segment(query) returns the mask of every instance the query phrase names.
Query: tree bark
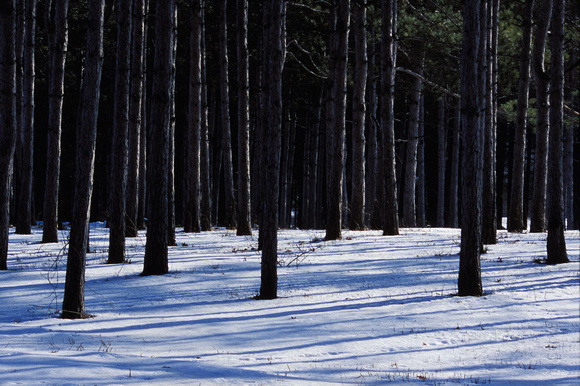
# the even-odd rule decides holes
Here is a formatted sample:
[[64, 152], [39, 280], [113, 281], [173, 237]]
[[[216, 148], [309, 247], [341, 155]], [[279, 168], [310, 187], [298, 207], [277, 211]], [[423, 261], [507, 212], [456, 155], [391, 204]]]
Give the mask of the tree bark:
[[[416, 214], [417, 216], [416, 199], [417, 178], [418, 156], [419, 126], [420, 104], [422, 92], [422, 79], [414, 76], [411, 88], [410, 107], [406, 148], [404, 182], [403, 207], [403, 226], [408, 227], [416, 227], [417, 223]], [[423, 74], [424, 51], [421, 46], [419, 56], [418, 67], [416, 70], [419, 75]]]
[[190, 2], [190, 30], [189, 45], [190, 49], [189, 76], [189, 111], [188, 130], [186, 134], [186, 158], [184, 168], [185, 175], [184, 182], [184, 232], [200, 232], [200, 166], [201, 138], [202, 84], [201, 80], [202, 62], [202, 46], [201, 42], [202, 36], [201, 32], [202, 26], [202, 0], [198, 0]]
[[263, 44], [264, 48], [263, 77], [264, 109], [262, 125], [267, 143], [263, 143], [263, 151], [266, 156], [264, 190], [264, 204], [260, 227], [260, 232], [263, 236], [260, 292], [257, 298], [262, 299], [273, 299], [277, 297], [277, 223], [280, 163], [282, 98], [282, 72], [284, 63], [285, 39], [285, 5], [284, 0], [268, 0], [263, 2]]
[[103, 60], [103, 32], [105, 0], [90, 0], [87, 27], [87, 46], [81, 94], [80, 109], [81, 118], [78, 122], [75, 173], [75, 188], [69, 245], [67, 259], [67, 267], [62, 317], [73, 319], [86, 317], [84, 296], [86, 253], [88, 245], [90, 204], [92, 196], [95, 159], [95, 151], [100, 92], [100, 88]]
[[336, 19], [334, 34], [335, 54], [332, 60], [331, 67], [334, 83], [332, 90], [333, 116], [334, 114], [333, 125], [326, 131], [330, 134], [328, 140], [330, 145], [328, 149], [329, 171], [327, 220], [326, 229], [326, 240], [333, 240], [340, 239], [342, 235], [342, 211], [345, 155], [344, 154], [345, 132], [346, 93], [349, 25], [350, 25], [350, 0], [336, 0], [334, 4]]
[[201, 56], [201, 106], [200, 139], [200, 227], [202, 231], [211, 231], [211, 194], [210, 171], [210, 161], [208, 111], [207, 91], [206, 66], [205, 20], [205, 1], [202, 1], [201, 8]]
[[437, 188], [437, 210], [436, 227], [444, 227], [445, 211], [445, 185], [447, 142], [446, 128], [445, 105], [445, 100], [442, 96], [439, 100], [438, 115], [438, 160], [437, 165], [438, 169]]
[[15, 233], [19, 234], [31, 234], [32, 212], [33, 168], [34, 134], [34, 106], [35, 58], [36, 12], [36, 6], [37, 2], [33, 0], [26, 0], [24, 20], [25, 25], [24, 36], [24, 53], [23, 66], [24, 70], [23, 89], [23, 120], [22, 133], [20, 189], [19, 208]]
[[220, 36], [219, 40], [220, 58], [220, 112], [221, 118], [223, 171], [224, 181], [225, 217], [225, 226], [233, 230], [237, 225], [236, 221], [237, 217], [236, 208], [236, 203], [234, 191], [233, 169], [232, 156], [231, 131], [230, 121], [229, 100], [228, 59], [227, 38], [227, 0], [221, 0], [220, 5]]
[[[374, 205], [376, 200], [377, 194], [378, 160], [378, 148], [376, 106], [376, 81], [375, 79], [376, 71], [374, 71], [375, 63], [375, 43], [368, 53], [368, 65], [366, 95], [365, 99], [366, 103], [366, 116], [365, 120], [366, 130], [365, 134], [367, 147], [366, 151], [365, 188], [365, 224], [370, 227], [371, 220], [371, 216], [374, 211]], [[374, 28], [370, 28], [370, 35], [374, 37]]]
[[355, 72], [353, 99], [353, 150], [352, 185], [350, 219], [350, 229], [357, 230], [361, 230], [365, 228], [365, 218], [364, 214], [365, 204], [365, 144], [366, 92], [366, 88], [368, 65], [366, 31], [366, 22], [367, 0], [362, 0], [359, 4], [355, 4], [354, 9], [354, 17], [353, 30], [355, 45]]
[[144, 38], [145, 18], [145, 0], [134, 0], [132, 12], [131, 51], [131, 75], [129, 107], [128, 152], [128, 165], [125, 212], [126, 210], [126, 237], [137, 237], [138, 233], [139, 182], [145, 176], [140, 174], [139, 166], [140, 162], [140, 156], [142, 121], [142, 112], [144, 77], [144, 46], [145, 42]]
[[425, 199], [425, 188], [426, 184], [425, 175], [425, 140], [424, 135], [425, 131], [424, 116], [424, 94], [422, 94], [420, 98], [419, 111], [418, 136], [417, 163], [417, 172], [416, 195], [416, 225], [419, 227], [426, 227]]
[[495, 81], [497, 72], [496, 68], [497, 46], [497, 33], [493, 31], [497, 26], [496, 4], [498, 6], [499, 0], [490, 0], [487, 9], [487, 25], [482, 33], [486, 33], [488, 42], [487, 45], [487, 70], [485, 110], [485, 123], [483, 129], [484, 140], [483, 187], [482, 197], [483, 201], [482, 210], [482, 243], [488, 245], [497, 243], [497, 220], [496, 199], [497, 195], [496, 178], [497, 129], [495, 87]]
[[532, 206], [530, 232], [544, 232], [546, 229], [546, 201], [548, 146], [549, 126], [549, 75], [545, 69], [544, 60], [546, 43], [552, 10], [552, 0], [543, 0], [540, 5], [538, 25], [533, 50], [533, 70], [536, 87], [537, 120], [536, 135], [536, 146], [534, 168], [534, 177], [532, 199]]
[[109, 204], [109, 226], [110, 230], [108, 264], [122, 264], [125, 260], [125, 207], [127, 186], [129, 107], [131, 48], [131, 26], [132, 20], [131, 16], [133, 0], [117, 0], [116, 6], [117, 10], [117, 41], [114, 107], [114, 125], [110, 199]]
[[249, 103], [249, 73], [248, 50], [248, 0], [237, 0], [237, 51], [238, 55], [237, 59], [238, 63], [238, 209], [237, 236], [252, 235], [251, 222], [251, 205], [250, 166], [250, 126]]
[[397, 45], [396, 41], [397, 19], [397, 0], [382, 0], [382, 21], [381, 80], [381, 126], [383, 141], [383, 164], [384, 182], [384, 201], [382, 217], [383, 221], [383, 235], [399, 235], [399, 229], [396, 170], [394, 122], [394, 93], [396, 66]]
[[15, 42], [15, 0], [10, 0], [2, 3], [0, 7], [0, 44], [0, 136], [0, 144], [0, 213], [0, 270], [7, 270], [7, 264], [9, 229], [10, 180], [12, 158], [14, 154], [16, 139], [16, 101], [15, 97], [16, 85]]
[[[574, 203], [574, 188], [580, 181], [574, 181], [574, 145], [575, 141], [574, 130], [574, 122], [565, 125], [564, 130], [564, 164], [563, 169], [564, 191], [564, 200], [566, 224], [566, 229], [570, 230], [574, 229], [578, 229], [575, 225], [576, 217], [574, 213], [575, 206]], [[570, 106], [575, 106], [576, 97], [575, 92], [578, 88], [578, 71], [571, 71], [568, 83], [569, 97], [565, 99], [568, 100]], [[577, 54], [573, 52], [570, 58], [570, 62], [574, 63], [577, 59]], [[578, 118], [574, 121], [579, 122]]]
[[465, 0], [463, 8], [463, 35], [461, 65], [461, 120], [463, 144], [462, 181], [462, 218], [460, 260], [458, 283], [458, 296], [483, 296], [480, 261], [481, 233], [481, 223], [482, 161], [481, 157], [482, 139], [480, 124], [480, 118], [478, 66], [479, 37], [480, 31], [480, 0]]
[[46, 18], [45, 25], [47, 26], [49, 51], [49, 109], [47, 145], [47, 162], [43, 217], [43, 232], [42, 243], [58, 242], [58, 202], [60, 165], [62, 109], [64, 89], [64, 72], [68, 41], [68, 26], [67, 17], [69, 0], [50, 0], [46, 5]]
[[566, 245], [564, 233], [565, 228], [563, 190], [563, 131], [564, 125], [563, 112], [564, 90], [564, 36], [565, 0], [554, 2], [551, 21], [550, 49], [551, 53], [550, 120], [548, 174], [548, 190], [547, 259], [547, 264], [557, 264], [569, 262], [566, 250]]
[[149, 198], [147, 237], [143, 271], [141, 275], [160, 275], [168, 272], [168, 199], [169, 135], [171, 100], [171, 74], [172, 70], [175, 5], [174, 0], [168, 0], [164, 2], [158, 2], [156, 12], [155, 37], [155, 53], [151, 102], [151, 115], [148, 133], [148, 141], [151, 145], [147, 160], [147, 190]]
[[523, 14], [522, 41], [521, 45], [520, 62], [518, 86], [518, 98], [516, 116], [514, 141], [513, 142], [513, 159], [511, 187], [507, 228], [511, 232], [521, 232], [527, 229], [527, 220], [524, 216], [524, 208], [526, 204], [524, 198], [524, 183], [525, 179], [524, 175], [526, 160], [526, 143], [527, 115], [529, 99], [530, 73], [530, 54], [532, 39], [532, 17], [535, 0], [527, 0], [525, 6]]
[[461, 144], [460, 140], [461, 134], [461, 101], [458, 99], [455, 107], [455, 119], [453, 133], [451, 156], [451, 170], [449, 192], [449, 227], [454, 228], [459, 227], [459, 206], [458, 202], [459, 194], [459, 182], [460, 148]]
[[168, 246], [176, 246], [176, 232], [175, 189], [175, 136], [176, 114], [175, 88], [176, 78], [176, 68], [177, 40], [178, 36], [177, 31], [177, 11], [175, 10], [175, 14], [173, 19], [174, 23], [172, 34], [172, 48], [171, 69], [170, 90], [169, 143], [168, 166], [168, 175], [167, 179], [168, 183]]

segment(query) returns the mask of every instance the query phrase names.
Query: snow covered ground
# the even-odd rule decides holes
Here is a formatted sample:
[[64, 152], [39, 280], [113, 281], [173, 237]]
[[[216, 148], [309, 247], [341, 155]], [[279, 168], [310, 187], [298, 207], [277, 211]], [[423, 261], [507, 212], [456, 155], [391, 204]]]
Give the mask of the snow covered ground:
[[127, 240], [127, 265], [106, 265], [108, 232], [101, 224], [91, 224], [91, 252], [87, 258], [86, 306], [94, 318], [85, 320], [63, 320], [58, 317], [65, 282], [66, 242], [40, 245], [41, 229], [28, 236], [10, 235], [9, 270], [0, 272], [0, 384], [150, 384], [373, 384], [413, 382], [423, 384], [512, 384], [516, 385], [557, 384], [580, 385], [580, 234], [572, 231], [566, 234], [570, 265], [548, 266], [533, 262], [545, 257], [545, 234], [499, 234], [499, 244], [490, 246], [482, 258], [484, 298], [463, 298], [451, 296], [456, 291], [460, 231], [448, 229], [404, 229], [398, 237], [383, 237], [380, 232], [344, 232], [342, 241], [325, 242], [323, 231], [279, 231], [279, 300], [252, 300], [260, 284], [260, 254], [256, 251], [257, 237], [236, 237], [234, 231], [220, 230], [199, 234], [177, 233], [178, 246], [170, 248], [170, 274], [158, 277], [140, 277], [146, 235]]

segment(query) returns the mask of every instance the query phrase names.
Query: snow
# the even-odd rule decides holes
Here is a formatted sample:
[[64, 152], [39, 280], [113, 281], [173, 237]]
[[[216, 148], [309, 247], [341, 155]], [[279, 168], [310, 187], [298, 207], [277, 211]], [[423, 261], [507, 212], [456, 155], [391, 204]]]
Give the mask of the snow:
[[[257, 237], [236, 237], [235, 232], [222, 229], [200, 234], [177, 233], [177, 247], [170, 247], [170, 273], [160, 277], [140, 277], [146, 234], [127, 240], [127, 265], [107, 265], [108, 230], [101, 224], [91, 224], [91, 252], [87, 257], [86, 307], [95, 318], [80, 320], [59, 319], [65, 279], [67, 241], [56, 244], [40, 244], [42, 229], [36, 227], [29, 236], [10, 234], [9, 270], [0, 272], [2, 311], [0, 315], [0, 384], [337, 384], [503, 384], [524, 385], [547, 384], [580, 385], [580, 236], [577, 231], [565, 233], [571, 264], [548, 266], [533, 262], [545, 258], [546, 234], [509, 234], [500, 230], [498, 244], [489, 246], [482, 256], [483, 298], [451, 296], [457, 291], [459, 229], [401, 229], [401, 236], [387, 237], [373, 231], [356, 232], [344, 231], [342, 240], [325, 242], [323, 231], [284, 230], [279, 232], [279, 298], [275, 300], [253, 300], [260, 286], [260, 253], [256, 251]], [[66, 230], [59, 236], [66, 241]]]

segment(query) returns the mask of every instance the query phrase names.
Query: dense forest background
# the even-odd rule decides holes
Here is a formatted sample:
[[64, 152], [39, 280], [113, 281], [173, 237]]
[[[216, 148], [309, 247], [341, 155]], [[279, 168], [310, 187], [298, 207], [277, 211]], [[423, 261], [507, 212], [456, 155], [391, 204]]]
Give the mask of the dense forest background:
[[[462, 3], [458, 1], [401, 1], [398, 10], [398, 49], [395, 94], [395, 133], [399, 201], [403, 200], [406, 149], [414, 83], [417, 74], [423, 74], [420, 124], [424, 134], [425, 224], [433, 226], [456, 225], [449, 215], [450, 192], [439, 188], [439, 179], [444, 175], [446, 187], [450, 185], [454, 130], [459, 83], [462, 13]], [[326, 1], [288, 1], [286, 11], [286, 57], [283, 75], [283, 110], [280, 200], [280, 227], [325, 227], [326, 196], [324, 145], [324, 98], [329, 69], [330, 7]], [[514, 128], [516, 112], [524, 1], [504, 0], [499, 7], [499, 28], [497, 100], [499, 111], [497, 119], [497, 219], [507, 216], [511, 178]], [[87, 1], [70, 2], [68, 17], [69, 36], [62, 119], [62, 143], [59, 197], [59, 222], [70, 221], [72, 209], [77, 117], [79, 106], [84, 53], [86, 48]], [[104, 54], [91, 220], [100, 221], [108, 219], [110, 178], [113, 149], [113, 120], [117, 39], [117, 12], [114, 2], [107, 0], [105, 11]], [[210, 158], [212, 225], [227, 225], [224, 173], [220, 157], [222, 145], [220, 122], [219, 24], [220, 12], [218, 1], [205, 3], [205, 42]], [[175, 218], [177, 224], [183, 224], [183, 200], [184, 162], [188, 149], [183, 147], [188, 128], [189, 56], [190, 22], [188, 1], [177, 1], [177, 39], [175, 95]], [[39, 1], [37, 11], [34, 140], [34, 219], [42, 220], [45, 178], [48, 111], [48, 57], [46, 1]], [[565, 34], [566, 124], [574, 135], [574, 181], [579, 181], [578, 104], [578, 55], [580, 36], [579, 10], [577, 2], [569, 2], [566, 11]], [[249, 1], [248, 26], [250, 105], [250, 130], [255, 129], [260, 77], [259, 71], [262, 25], [261, 2]], [[227, 1], [231, 139], [234, 177], [238, 172], [238, 142], [236, 19], [236, 1]], [[353, 113], [353, 82], [355, 75], [354, 35], [351, 31], [349, 45], [346, 132], [345, 186], [344, 203], [347, 209], [352, 195]], [[365, 29], [369, 60], [367, 89], [377, 90], [380, 59], [380, 7], [373, 1], [369, 1]], [[532, 78], [527, 128], [526, 202], [529, 203], [535, 144], [535, 86]], [[155, 5], [151, 2], [146, 17], [147, 34], [146, 55], [148, 72], [153, 68]], [[317, 179], [308, 179], [309, 145], [318, 136]], [[367, 101], [367, 128], [378, 123], [376, 110], [378, 94], [366, 92], [375, 100]], [[312, 207], [302, 205], [307, 184], [318, 192], [317, 206]], [[374, 137], [366, 137], [366, 172], [372, 176], [376, 166], [369, 167], [369, 147], [382, 139]], [[577, 182], [574, 186], [575, 222], [567, 227], [578, 227], [579, 186]], [[438, 209], [441, 192], [445, 194], [445, 221], [438, 223]], [[440, 128], [444, 130], [445, 166], [438, 159], [441, 153]], [[250, 147], [252, 166], [258, 154], [251, 134]], [[13, 196], [11, 218], [16, 218], [19, 209]], [[373, 226], [371, 216], [367, 213], [364, 226]], [[152, 76], [146, 76], [146, 86], [150, 91]], [[345, 226], [349, 224], [348, 210], [344, 212]], [[533, 21], [538, 19], [537, 3]], [[351, 30], [357, 21], [351, 18]], [[313, 208], [315, 213], [305, 214]]]

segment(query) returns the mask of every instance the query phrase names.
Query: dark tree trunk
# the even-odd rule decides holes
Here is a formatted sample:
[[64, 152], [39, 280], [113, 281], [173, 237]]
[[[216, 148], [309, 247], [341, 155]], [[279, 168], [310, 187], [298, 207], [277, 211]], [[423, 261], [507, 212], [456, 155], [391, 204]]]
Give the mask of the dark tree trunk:
[[237, 233], [240, 236], [252, 234], [251, 225], [251, 210], [250, 161], [250, 126], [249, 103], [249, 73], [248, 50], [248, 0], [237, 0], [237, 30], [238, 76], [238, 210]]
[[211, 194], [210, 171], [210, 161], [208, 111], [207, 90], [206, 67], [206, 57], [205, 53], [206, 49], [205, 36], [205, 2], [202, 0], [201, 19], [201, 107], [200, 140], [200, 227], [202, 231], [211, 231]]
[[147, 131], [148, 119], [147, 86], [147, 59], [146, 61], [147, 32], [149, 5], [149, 0], [144, 0], [144, 12], [143, 57], [143, 85], [142, 92], [141, 115], [140, 140], [139, 167], [139, 177], [138, 196], [137, 229], [145, 229], [146, 210], [148, 206], [147, 201], [146, 183], [147, 153]]
[[328, 157], [329, 163], [327, 167], [329, 171], [327, 220], [326, 229], [326, 240], [333, 240], [340, 239], [342, 234], [342, 215], [344, 164], [345, 156], [344, 152], [345, 132], [346, 94], [348, 46], [348, 40], [350, 20], [350, 0], [336, 0], [334, 4], [336, 18], [334, 43], [335, 47], [335, 54], [332, 60], [331, 67], [334, 83], [332, 90], [333, 116], [333, 126], [327, 129], [329, 136], [327, 140], [330, 145]]
[[24, 54], [24, 33], [25, 29], [24, 12], [24, 0], [19, 0], [16, 2], [15, 37], [16, 77], [16, 138], [15, 149], [13, 159], [11, 188], [12, 190], [11, 198], [10, 219], [11, 224], [17, 223], [20, 216], [21, 196], [20, 190], [22, 170], [22, 159], [23, 145], [22, 141], [23, 131], [23, 102], [24, 70], [23, 66]]
[[437, 210], [436, 227], [444, 227], [445, 211], [445, 185], [447, 142], [445, 108], [445, 100], [442, 96], [439, 100], [438, 115], [438, 159], [437, 166], [438, 170], [437, 185]]
[[64, 89], [64, 72], [68, 40], [68, 32], [67, 17], [69, 0], [51, 0], [46, 5], [46, 18], [45, 25], [47, 26], [49, 51], [49, 100], [48, 105], [49, 115], [48, 122], [46, 179], [44, 200], [43, 223], [43, 232], [42, 243], [58, 242], [58, 201], [60, 166], [62, 109]]
[[367, 1], [364, 0], [354, 6], [354, 17], [353, 30], [355, 45], [355, 71], [353, 103], [353, 154], [351, 206], [350, 215], [350, 229], [356, 230], [360, 230], [364, 229], [365, 190], [365, 146], [366, 88], [368, 64], [367, 51], [366, 28], [366, 15]]
[[481, 170], [482, 162], [481, 156], [482, 142], [479, 113], [480, 109], [479, 100], [478, 59], [480, 26], [480, 0], [466, 0], [464, 4], [463, 36], [461, 66], [461, 121], [463, 144], [462, 182], [462, 218], [460, 260], [458, 283], [458, 296], [483, 296], [480, 261], [481, 239], [481, 204], [482, 174]]
[[564, 125], [563, 112], [564, 88], [564, 36], [565, 0], [554, 1], [551, 24], [550, 46], [551, 58], [550, 115], [549, 151], [547, 184], [548, 190], [547, 259], [547, 264], [556, 264], [569, 262], [566, 250], [566, 245], [564, 233], [565, 226], [564, 215], [563, 186], [563, 129]]
[[452, 142], [451, 159], [450, 183], [448, 195], [449, 195], [449, 227], [454, 228], [459, 227], [459, 182], [460, 148], [461, 144], [460, 140], [461, 134], [461, 101], [458, 100], [455, 107], [455, 117]]
[[496, 104], [494, 88], [496, 76], [497, 39], [493, 38], [498, 35], [494, 33], [494, 29], [497, 25], [496, 6], [499, 0], [489, 0], [487, 11], [487, 24], [481, 33], [486, 33], [488, 41], [487, 46], [487, 71], [485, 109], [485, 117], [483, 129], [484, 145], [483, 159], [484, 159], [483, 167], [482, 216], [482, 243], [488, 245], [497, 243], [497, 222], [496, 199], [497, 195], [496, 178], [496, 159], [497, 135]]
[[189, 45], [190, 49], [189, 76], [189, 117], [188, 122], [189, 126], [186, 135], [186, 141], [185, 146], [187, 150], [184, 168], [184, 192], [183, 196], [184, 208], [184, 232], [200, 232], [200, 159], [201, 139], [202, 81], [201, 83], [202, 59], [201, 42], [202, 36], [201, 32], [202, 28], [202, 0], [197, 0], [190, 3], [190, 30]]
[[[375, 80], [376, 71], [374, 71], [375, 63], [375, 45], [371, 45], [372, 49], [368, 51], [368, 63], [367, 80], [366, 95], [365, 99], [366, 103], [366, 116], [365, 120], [366, 130], [365, 134], [367, 147], [366, 151], [365, 186], [365, 224], [370, 225], [370, 221], [377, 195], [378, 161], [377, 119], [376, 114], [376, 78]], [[370, 30], [371, 36], [375, 35], [372, 27]]]
[[265, 104], [262, 125], [267, 143], [263, 143], [263, 151], [266, 156], [264, 189], [264, 204], [260, 227], [260, 232], [263, 236], [261, 272], [261, 285], [258, 299], [273, 299], [277, 297], [277, 225], [280, 162], [280, 152], [282, 100], [282, 73], [285, 54], [285, 26], [284, 22], [285, 8], [284, 0], [269, 0], [263, 2], [263, 44], [264, 48], [263, 77], [263, 100]]
[[128, 152], [128, 167], [125, 210], [126, 212], [126, 237], [136, 237], [138, 234], [138, 223], [137, 216], [139, 204], [139, 180], [144, 178], [144, 175], [140, 175], [139, 165], [140, 163], [140, 156], [142, 120], [142, 112], [144, 77], [144, 54], [145, 0], [134, 0], [132, 13], [131, 62], [131, 77], [129, 107]]
[[160, 275], [168, 272], [168, 199], [169, 135], [171, 100], [171, 80], [173, 52], [174, 20], [174, 0], [168, 0], [164, 2], [158, 2], [156, 10], [155, 39], [155, 56], [154, 60], [150, 123], [148, 130], [148, 141], [151, 145], [147, 160], [147, 188], [149, 205], [146, 248], [142, 275]]
[[176, 241], [175, 230], [176, 226], [175, 197], [175, 127], [176, 123], [175, 98], [176, 66], [177, 42], [177, 15], [175, 10], [173, 35], [172, 36], [172, 49], [170, 91], [169, 143], [168, 166], [168, 178], [167, 176], [168, 185], [168, 246], [176, 246]]
[[[564, 131], [564, 159], [563, 164], [564, 196], [564, 200], [566, 224], [566, 230], [579, 229], [575, 227], [574, 200], [574, 186], [580, 184], [580, 181], [574, 179], [574, 145], [575, 141], [574, 134], [574, 123], [565, 124]], [[568, 84], [569, 95], [568, 99], [570, 107], [574, 107], [576, 98], [575, 90], [578, 90], [578, 71], [571, 71]], [[570, 62], [574, 63], [578, 58], [576, 53], [571, 53]], [[576, 118], [576, 122], [580, 121]]]
[[31, 234], [32, 213], [33, 211], [32, 200], [33, 176], [33, 155], [34, 133], [34, 109], [35, 55], [36, 13], [36, 6], [37, 2], [34, 0], [26, 0], [25, 8], [24, 53], [23, 66], [24, 70], [23, 89], [23, 119], [22, 134], [20, 188], [19, 208], [15, 233], [20, 234]]
[[0, 142], [0, 211], [0, 270], [7, 270], [7, 265], [9, 225], [10, 183], [11, 163], [14, 152], [16, 139], [16, 101], [15, 97], [16, 81], [15, 48], [15, 0], [4, 1], [0, 9], [0, 46], [0, 138], [3, 138]]
[[513, 146], [513, 160], [511, 186], [507, 227], [508, 231], [513, 232], [523, 232], [527, 227], [527, 218], [524, 217], [524, 208], [526, 204], [524, 200], [524, 173], [526, 162], [526, 141], [527, 115], [529, 99], [530, 71], [530, 51], [532, 39], [532, 17], [534, 4], [535, 0], [527, 0], [523, 14], [522, 41], [521, 45], [520, 62], [518, 86], [518, 98]]
[[124, 263], [125, 259], [125, 209], [127, 181], [128, 134], [129, 118], [129, 105], [131, 50], [131, 24], [132, 0], [117, 0], [116, 6], [117, 10], [117, 41], [114, 107], [114, 126], [110, 197], [109, 204], [109, 226], [110, 230], [108, 264]]
[[384, 180], [380, 183], [384, 184], [383, 227], [383, 235], [399, 235], [399, 230], [396, 171], [394, 121], [394, 90], [395, 82], [397, 46], [396, 41], [397, 19], [397, 0], [382, 0], [382, 34], [381, 67], [381, 99], [380, 114], [383, 143], [383, 170]]
[[426, 184], [425, 173], [425, 140], [424, 135], [425, 131], [424, 118], [424, 96], [422, 93], [420, 100], [419, 110], [418, 137], [417, 162], [417, 172], [416, 195], [416, 225], [419, 227], [426, 227], [425, 196], [425, 188]]
[[534, 168], [534, 177], [532, 198], [531, 219], [530, 232], [544, 232], [546, 229], [546, 201], [548, 146], [549, 120], [549, 75], [545, 69], [544, 60], [546, 43], [552, 9], [553, 0], [543, 0], [540, 5], [538, 25], [535, 38], [533, 52], [533, 70], [536, 87], [537, 120], [536, 135], [536, 146]]
[[73, 319], [86, 317], [84, 297], [86, 254], [88, 246], [90, 204], [92, 195], [95, 158], [95, 151], [101, 79], [103, 60], [103, 32], [105, 0], [89, 0], [87, 31], [87, 46], [80, 104], [81, 120], [78, 119], [75, 173], [75, 188], [68, 254], [62, 317]]
[[231, 134], [229, 102], [228, 58], [227, 41], [227, 0], [220, 0], [220, 36], [219, 40], [220, 58], [220, 110], [222, 138], [222, 152], [223, 174], [224, 180], [225, 225], [228, 228], [233, 229], [237, 226], [236, 221], [237, 217], [236, 210], [236, 202], [234, 192]]
[[[420, 104], [422, 92], [422, 79], [414, 76], [411, 88], [410, 107], [406, 148], [404, 180], [403, 209], [403, 226], [408, 227], [416, 227], [417, 223], [416, 214], [417, 216], [416, 199], [417, 178], [418, 158], [419, 126]], [[416, 72], [421, 76], [423, 72], [424, 51], [421, 46]]]

